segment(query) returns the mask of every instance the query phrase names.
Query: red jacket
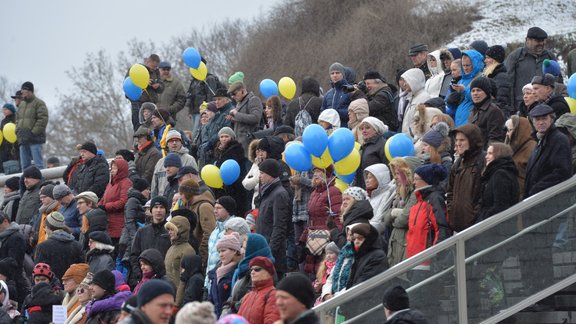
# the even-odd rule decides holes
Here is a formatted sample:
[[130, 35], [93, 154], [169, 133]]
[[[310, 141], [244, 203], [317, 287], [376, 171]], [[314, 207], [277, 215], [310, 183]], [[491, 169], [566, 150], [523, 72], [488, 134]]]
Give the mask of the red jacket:
[[128, 164], [125, 160], [117, 159], [112, 161], [118, 168], [117, 174], [111, 178], [111, 180], [107, 186], [99, 205], [103, 205], [108, 216], [108, 225], [107, 230], [111, 238], [120, 238], [122, 230], [124, 226], [124, 208], [128, 198], [128, 191], [131, 187], [132, 183], [128, 176]]
[[243, 316], [250, 324], [271, 324], [280, 319], [280, 315], [276, 305], [275, 290], [272, 277], [268, 280], [263, 282], [255, 282], [252, 290], [245, 295], [242, 299], [240, 308], [237, 315]]
[[[437, 217], [445, 217], [445, 214], [442, 214], [442, 210], [445, 211], [445, 206], [439, 205], [436, 201], [435, 197], [437, 196], [433, 190], [433, 187], [426, 187], [414, 192], [417, 199], [417, 203], [411, 207], [410, 212], [406, 240], [407, 244], [406, 249], [406, 257], [409, 258], [423, 251], [427, 248], [437, 243], [440, 233], [437, 221]], [[422, 264], [429, 265], [429, 261]]]
[[[334, 185], [334, 181], [331, 181], [328, 191], [325, 184], [315, 187], [310, 196], [308, 204], [308, 212], [309, 216], [308, 225], [308, 229], [328, 229], [327, 222], [332, 219], [340, 230], [342, 226], [339, 216], [342, 202], [342, 195], [339, 189]], [[308, 230], [305, 230], [300, 240], [302, 242], [306, 242]], [[330, 209], [333, 213], [333, 217], [329, 217], [329, 213]], [[330, 203], [329, 205], [328, 192], [330, 195]]]

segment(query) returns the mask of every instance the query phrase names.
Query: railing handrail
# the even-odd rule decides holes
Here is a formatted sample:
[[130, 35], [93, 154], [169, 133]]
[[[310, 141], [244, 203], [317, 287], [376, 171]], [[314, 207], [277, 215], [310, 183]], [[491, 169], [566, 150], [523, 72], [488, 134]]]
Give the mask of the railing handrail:
[[478, 235], [483, 233], [487, 230], [500, 224], [514, 217], [520, 213], [527, 211], [545, 201], [555, 195], [576, 186], [576, 175], [569, 179], [528, 198], [482, 222], [456, 234], [449, 238], [392, 267], [386, 271], [348, 290], [343, 294], [337, 295], [312, 309], [316, 312], [322, 312], [330, 310], [342, 304], [367, 292], [380, 285], [384, 282], [394, 278], [412, 268], [442, 252], [456, 246], [459, 241], [465, 241]]

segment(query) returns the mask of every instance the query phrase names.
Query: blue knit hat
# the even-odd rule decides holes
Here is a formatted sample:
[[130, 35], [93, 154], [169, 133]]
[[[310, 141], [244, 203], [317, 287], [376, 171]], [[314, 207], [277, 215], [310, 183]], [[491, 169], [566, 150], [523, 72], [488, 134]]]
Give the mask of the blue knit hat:
[[543, 62], [542, 67], [542, 71], [544, 75], [546, 74], [550, 74], [556, 77], [560, 76], [561, 72], [560, 66], [559, 65], [557, 61], [546, 59]]
[[446, 168], [444, 166], [436, 164], [427, 164], [419, 167], [413, 172], [420, 176], [424, 181], [430, 185], [437, 185], [446, 178], [447, 174]]
[[182, 164], [180, 156], [176, 153], [169, 153], [165, 158], [164, 163], [164, 167], [171, 167], [169, 166], [180, 168], [182, 167]]

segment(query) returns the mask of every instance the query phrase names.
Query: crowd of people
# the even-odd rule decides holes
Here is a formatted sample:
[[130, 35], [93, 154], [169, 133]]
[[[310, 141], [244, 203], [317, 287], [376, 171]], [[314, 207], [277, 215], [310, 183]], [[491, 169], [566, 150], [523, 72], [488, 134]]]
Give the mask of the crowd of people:
[[[247, 323], [317, 323], [320, 319], [309, 309], [377, 275], [449, 237], [571, 177], [576, 163], [576, 115], [570, 113], [562, 74], [554, 54], [545, 48], [547, 33], [538, 27], [529, 28], [524, 45], [507, 55], [504, 47], [475, 40], [468, 49], [440, 48], [431, 52], [426, 44], [417, 44], [407, 50], [414, 67], [398, 71], [393, 83], [376, 71], [368, 71], [357, 81], [355, 69], [336, 62], [329, 66], [330, 89], [323, 93], [319, 81], [308, 76], [300, 81], [300, 95], [290, 101], [272, 95], [264, 101], [246, 88], [243, 72], [234, 73], [225, 83], [210, 73], [203, 82], [193, 79], [187, 89], [171, 72], [171, 64], [152, 54], [143, 62], [151, 74], [150, 84], [139, 100], [131, 100], [134, 148], [119, 148], [109, 162], [93, 141], [77, 145], [78, 155], [68, 164], [61, 183], [46, 181], [42, 174], [48, 110], [44, 102], [34, 95], [34, 85], [27, 81], [3, 108], [4, 121], [16, 123], [17, 142], [0, 144], [0, 156], [5, 174], [22, 171], [21, 176], [6, 180], [0, 215], [0, 322], [50, 323], [53, 305], [64, 305], [68, 323], [211, 323], [238, 320]], [[361, 164], [345, 188], [338, 186], [334, 165], [315, 165], [310, 171], [294, 172], [282, 158], [288, 143], [300, 140], [306, 126], [317, 123], [329, 134], [342, 127], [351, 129], [360, 146]], [[405, 289], [394, 286], [382, 297], [388, 324], [410, 315], [414, 323], [426, 323], [425, 315], [409, 310]], [[241, 170], [236, 182], [213, 189], [202, 180], [202, 168], [210, 164], [220, 167], [227, 160], [236, 160]], [[412, 137], [416, 155], [389, 159], [384, 150], [387, 139], [400, 131]], [[431, 263], [426, 261], [410, 272], [407, 284], [430, 275]]]

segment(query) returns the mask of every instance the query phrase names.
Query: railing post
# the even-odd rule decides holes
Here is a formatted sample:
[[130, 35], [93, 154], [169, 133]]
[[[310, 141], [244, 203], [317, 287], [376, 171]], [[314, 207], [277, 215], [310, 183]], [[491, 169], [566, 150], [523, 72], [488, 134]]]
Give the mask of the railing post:
[[455, 265], [456, 271], [457, 302], [458, 306], [458, 323], [463, 324], [468, 324], [467, 305], [466, 273], [465, 254], [465, 240], [459, 239], [456, 243]]

